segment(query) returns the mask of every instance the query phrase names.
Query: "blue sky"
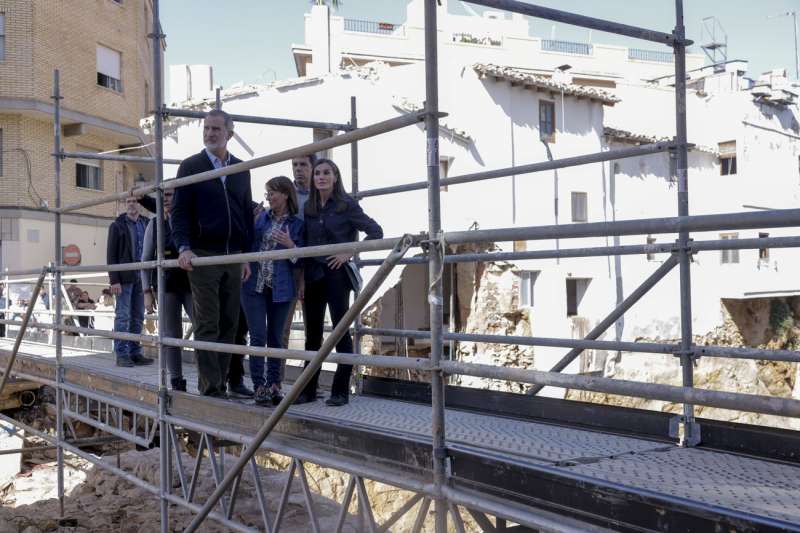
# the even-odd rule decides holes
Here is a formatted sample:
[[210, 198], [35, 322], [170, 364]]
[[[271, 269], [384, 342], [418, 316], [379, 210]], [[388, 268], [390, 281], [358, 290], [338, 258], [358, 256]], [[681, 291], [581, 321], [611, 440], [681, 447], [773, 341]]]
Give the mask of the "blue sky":
[[[303, 43], [303, 14], [311, 8], [308, 0], [163, 0], [161, 10], [162, 22], [167, 38], [166, 64], [210, 64], [214, 67], [215, 83], [227, 86], [239, 81], [250, 82], [270, 81], [295, 76], [295, 71], [290, 49], [291, 43]], [[729, 59], [749, 59], [751, 78], [774, 67], [787, 67], [794, 76], [794, 40], [791, 16], [769, 20], [767, 16], [793, 10], [800, 11], [800, 0], [685, 0], [686, 24], [689, 38], [699, 42], [702, 17], [716, 15], [728, 33]], [[536, 4], [669, 32], [674, 24], [674, 1], [668, 0], [536, 0]], [[344, 0], [337, 13], [348, 18], [393, 22], [404, 22], [407, 0]], [[531, 18], [531, 34], [548, 37], [554, 32], [557, 39], [589, 41], [589, 31]], [[593, 31], [591, 42], [649, 47], [651, 43], [643, 43]], [[465, 13], [458, 0], [450, 0], [449, 10], [454, 13]], [[480, 13], [481, 8], [473, 6]]]

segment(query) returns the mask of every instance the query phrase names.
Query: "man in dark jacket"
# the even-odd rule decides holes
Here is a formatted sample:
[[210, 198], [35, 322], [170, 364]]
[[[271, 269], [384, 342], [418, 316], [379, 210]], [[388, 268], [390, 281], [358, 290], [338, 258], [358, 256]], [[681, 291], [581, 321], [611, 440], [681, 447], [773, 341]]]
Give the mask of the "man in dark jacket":
[[[111, 265], [138, 262], [141, 256], [146, 220], [140, 216], [137, 198], [131, 197], [126, 200], [126, 212], [118, 217], [110, 226], [107, 243], [107, 263]], [[118, 272], [109, 272], [111, 291], [116, 297], [114, 331], [137, 334], [141, 334], [144, 316], [143, 294], [138, 271], [122, 271]], [[143, 356], [140, 343], [132, 341], [114, 340], [114, 347], [117, 366], [126, 367], [152, 364], [153, 360]]]
[[[252, 196], [249, 171], [244, 171], [177, 188], [171, 212], [173, 239], [179, 250], [179, 266], [188, 271], [193, 300], [195, 340], [233, 344], [235, 337], [239, 313], [241, 281], [250, 277], [249, 264], [220, 265], [193, 267], [191, 262], [194, 257], [228, 255], [250, 250], [253, 234]], [[203, 139], [206, 149], [184, 160], [179, 167], [177, 178], [212, 170], [241, 162], [227, 151], [227, 142], [233, 135], [233, 122], [227, 113], [215, 110], [208, 113], [204, 121]], [[225, 383], [230, 355], [219, 352], [196, 350], [199, 375], [198, 386], [200, 394], [227, 398]]]

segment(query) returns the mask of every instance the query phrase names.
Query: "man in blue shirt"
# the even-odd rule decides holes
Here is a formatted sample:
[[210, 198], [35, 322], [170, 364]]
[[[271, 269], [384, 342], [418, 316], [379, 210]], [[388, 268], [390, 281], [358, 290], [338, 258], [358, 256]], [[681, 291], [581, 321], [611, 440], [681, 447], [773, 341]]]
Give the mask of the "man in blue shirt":
[[[140, 261], [144, 239], [144, 232], [147, 221], [139, 214], [139, 205], [136, 198], [130, 197], [125, 202], [126, 212], [120, 215], [110, 226], [107, 244], [107, 261], [108, 265], [130, 263]], [[141, 334], [144, 317], [144, 307], [142, 287], [138, 271], [122, 271], [120, 272], [109, 272], [111, 291], [116, 297], [114, 331], [137, 334]], [[117, 366], [126, 367], [152, 364], [153, 360], [142, 355], [141, 344], [133, 341], [115, 340], [114, 345]]]

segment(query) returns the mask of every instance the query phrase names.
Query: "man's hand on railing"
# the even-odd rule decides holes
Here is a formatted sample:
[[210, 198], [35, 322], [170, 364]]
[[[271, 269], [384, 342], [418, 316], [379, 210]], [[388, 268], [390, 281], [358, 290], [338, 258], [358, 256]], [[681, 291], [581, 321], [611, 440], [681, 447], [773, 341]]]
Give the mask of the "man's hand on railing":
[[181, 269], [188, 271], [194, 270], [190, 261], [197, 256], [190, 250], [185, 250], [180, 253], [178, 260], [179, 265]]

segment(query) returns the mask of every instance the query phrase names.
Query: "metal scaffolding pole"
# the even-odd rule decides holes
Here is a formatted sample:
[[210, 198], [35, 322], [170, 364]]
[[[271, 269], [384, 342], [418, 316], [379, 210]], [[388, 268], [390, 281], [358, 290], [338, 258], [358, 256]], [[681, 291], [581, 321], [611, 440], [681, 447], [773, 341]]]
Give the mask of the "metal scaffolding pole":
[[402, 256], [407, 252], [413, 241], [412, 237], [406, 236], [397, 245], [355, 300], [329, 336], [326, 337], [315, 357], [305, 368], [286, 395], [275, 408], [252, 439], [245, 443], [247, 447], [243, 450], [236, 463], [216, 487], [185, 531], [189, 533], [195, 531], [234, 481], [297, 398], [341, 338], [348, 329], [355, 318], [363, 309]]
[[[351, 168], [351, 195], [359, 202], [358, 192], [359, 190], [359, 170], [358, 143], [355, 141], [350, 144]], [[360, 332], [362, 326], [361, 317], [359, 313], [354, 323], [353, 340], [354, 351], [357, 355], [361, 353], [361, 342], [362, 336]], [[357, 114], [357, 101], [355, 96], [350, 96], [350, 109], [351, 113], [349, 126], [352, 131], [358, 129]], [[360, 392], [362, 385], [362, 368], [358, 366], [355, 373], [357, 382], [357, 391]], [[354, 260], [357, 267], [360, 271], [359, 258], [359, 252], [354, 253]], [[353, 298], [358, 296], [356, 291]]]
[[[166, 180], [162, 183], [162, 188], [173, 188], [210, 180], [227, 174], [240, 172], [279, 163], [297, 157], [305, 156], [311, 153], [330, 149], [348, 144], [356, 140], [364, 139], [413, 125], [417, 123], [424, 118], [424, 112], [417, 112], [388, 119], [359, 129], [355, 131], [351, 131], [319, 141], [233, 164], [223, 168], [211, 170], [185, 177]], [[125, 199], [131, 196], [146, 194], [155, 191], [155, 185], [147, 185], [130, 190], [98, 197], [93, 199], [71, 204], [59, 209], [63, 213]]]
[[1, 394], [10, 376], [12, 368], [27, 328], [40, 292], [48, 269], [43, 268], [39, 277], [33, 289], [32, 294], [25, 313], [8, 361], [6, 367], [0, 380], [0, 392]]
[[[678, 186], [678, 217], [689, 217], [688, 184], [688, 174], [686, 62], [686, 54], [683, 0], [676, 0], [676, 17], [674, 50], [675, 60], [676, 136], [675, 140]], [[682, 382], [684, 387], [693, 387], [693, 368], [695, 356], [693, 352], [691, 294], [691, 252], [689, 248], [690, 240], [689, 231], [683, 229], [679, 234], [678, 241], [679, 251], [681, 321], [681, 349], [679, 354], [682, 371]], [[683, 407], [683, 418], [684, 428], [683, 445], [694, 446], [700, 442], [699, 426], [694, 421], [694, 406], [686, 402]]]
[[[469, 183], [527, 174], [557, 169], [643, 156], [658, 153], [662, 153], [673, 147], [673, 142], [660, 142], [627, 148], [569, 157], [510, 167], [472, 173], [440, 179], [440, 185], [445, 186]], [[427, 179], [408, 183], [371, 189], [359, 192], [358, 197], [363, 198], [426, 189], [428, 185]]]
[[670, 45], [683, 37], [671, 34], [628, 25], [535, 5], [515, 0], [465, 0], [470, 3], [525, 15], [587, 28]]
[[[61, 385], [64, 379], [62, 331], [55, 329], [56, 378], [56, 435], [57, 457], [57, 495], [59, 502], [59, 517], [64, 519], [64, 451], [62, 446], [64, 439], [63, 400]], [[63, 303], [62, 276], [60, 269], [63, 263], [61, 215], [59, 209], [61, 205], [61, 157], [54, 156], [54, 192], [55, 196], [54, 207], [55, 212], [54, 235], [55, 298], [54, 303], [56, 313], [54, 321], [55, 326], [62, 326], [62, 307]], [[62, 151], [61, 142], [61, 113], [60, 72], [57, 68], [54, 72], [53, 84], [54, 116], [54, 151], [57, 155]]]
[[[347, 131], [351, 129], [347, 124], [332, 123], [289, 119], [284, 119], [269, 117], [262, 117], [246, 115], [240, 115], [232, 114], [231, 117], [234, 122], [239, 122], [266, 125], [297, 127]], [[194, 111], [185, 109], [169, 108], [165, 108], [163, 111], [165, 115], [173, 117], [193, 118], [202, 119], [206, 117], [206, 112], [202, 111]]]
[[437, 0], [426, 0], [424, 9], [426, 116], [425, 114], [428, 208], [428, 234], [430, 239], [428, 249], [430, 287], [428, 296], [430, 319], [430, 333], [431, 345], [430, 360], [433, 370], [430, 375], [432, 420], [431, 437], [433, 465], [435, 533], [447, 533], [448, 505], [443, 493], [447, 475], [447, 455], [445, 433], [445, 392], [444, 375], [440, 367], [443, 348], [443, 276], [445, 247], [441, 226], [439, 161], [438, 78], [438, 55]]
[[[153, 0], [152, 9], [152, 33], [148, 36], [152, 39], [153, 65], [154, 127], [153, 137], [154, 147], [154, 173], [156, 189], [156, 217], [155, 226], [157, 237], [157, 307], [161, 313], [165, 308], [165, 274], [163, 265], [165, 242], [165, 219], [162, 184], [163, 178], [163, 90], [162, 67], [163, 51], [161, 46], [162, 40], [165, 36], [162, 32], [160, 23], [159, 0]], [[169, 533], [169, 502], [167, 498], [171, 485], [170, 450], [166, 418], [169, 399], [167, 385], [167, 367], [166, 354], [163, 343], [164, 333], [164, 320], [159, 319], [157, 325], [157, 349], [159, 372], [158, 395], [159, 457], [160, 479], [159, 493], [160, 513], [160, 528], [162, 533]]]

